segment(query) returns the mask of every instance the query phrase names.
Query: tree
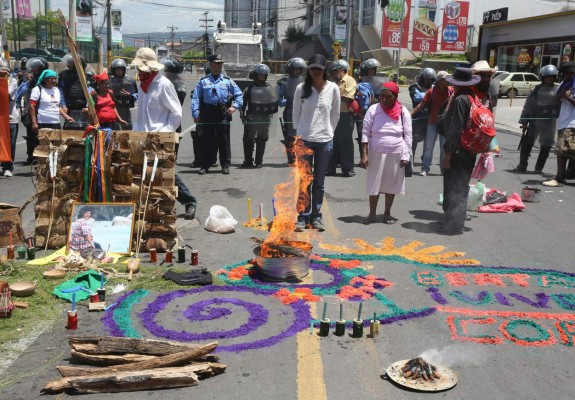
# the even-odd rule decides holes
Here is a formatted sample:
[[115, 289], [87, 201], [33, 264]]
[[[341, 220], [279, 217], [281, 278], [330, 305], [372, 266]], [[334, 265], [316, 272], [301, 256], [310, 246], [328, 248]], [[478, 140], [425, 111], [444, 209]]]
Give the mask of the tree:
[[300, 27], [296, 27], [295, 25], [291, 25], [286, 29], [285, 34], [285, 40], [289, 43], [295, 43], [304, 41], [308, 38], [307, 37], [304, 30]]
[[128, 46], [121, 49], [121, 53], [122, 57], [130, 58], [134, 58], [137, 51], [137, 48], [129, 46]]
[[[40, 13], [39, 13], [30, 20], [22, 19], [19, 20], [19, 30], [17, 23], [16, 30], [16, 40], [21, 41], [27, 40], [28, 36], [36, 37], [39, 30], [38, 26], [46, 25], [46, 29], [47, 35], [50, 35], [59, 37], [62, 35], [62, 31], [57, 12], [48, 10], [46, 17]], [[6, 29], [9, 42], [14, 40], [14, 31], [12, 27], [12, 19], [6, 19]]]

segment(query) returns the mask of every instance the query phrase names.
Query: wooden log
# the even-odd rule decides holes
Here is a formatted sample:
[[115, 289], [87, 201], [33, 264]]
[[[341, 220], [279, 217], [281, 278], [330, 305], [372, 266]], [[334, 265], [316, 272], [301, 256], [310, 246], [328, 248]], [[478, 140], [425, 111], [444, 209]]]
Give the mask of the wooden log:
[[116, 373], [115, 372], [73, 377], [66, 377], [48, 382], [41, 390], [42, 393], [59, 393], [65, 391], [71, 391], [75, 393], [110, 393], [143, 390], [153, 390], [167, 388], [173, 388], [197, 385], [198, 381], [197, 372], [206, 370], [210, 368], [207, 364], [203, 365], [193, 365], [184, 367], [152, 369], [136, 371], [127, 371]]
[[[86, 364], [98, 366], [108, 366], [138, 362], [153, 359], [159, 356], [155, 356], [138, 354], [110, 355], [88, 354], [72, 349], [71, 354], [74, 359], [83, 363]], [[210, 354], [209, 356], [199, 357], [193, 362], [209, 362], [216, 363], [219, 361], [219, 357]]]
[[[72, 336], [68, 338], [70, 346], [74, 349], [89, 354], [138, 354], [162, 356], [205, 347], [203, 345], [154, 340], [148, 339], [140, 339], [117, 337], [89, 336]], [[78, 346], [88, 344], [93, 346]], [[212, 343], [206, 346], [212, 345]]]
[[[113, 373], [116, 368], [112, 367], [101, 368], [66, 366], [56, 366], [62, 377], [85, 376], [107, 373]], [[222, 363], [200, 362], [191, 362], [188, 361], [169, 366], [171, 367], [179, 367], [189, 365], [199, 366], [201, 367], [206, 365], [211, 368], [196, 372], [202, 376], [206, 374], [211, 376], [220, 374], [226, 371], [227, 365]], [[122, 365], [122, 367], [132, 367], [117, 371], [120, 372], [140, 370], [135, 363]], [[150, 370], [154, 368], [146, 368]]]

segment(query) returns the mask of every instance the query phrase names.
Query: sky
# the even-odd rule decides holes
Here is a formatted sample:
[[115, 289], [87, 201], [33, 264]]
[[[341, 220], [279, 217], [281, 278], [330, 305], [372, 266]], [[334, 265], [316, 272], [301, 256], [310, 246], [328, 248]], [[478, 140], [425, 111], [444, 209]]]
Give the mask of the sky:
[[[181, 0], [112, 0], [112, 9], [118, 9], [122, 11], [122, 34], [128, 34], [154, 32], [169, 32], [168, 26], [176, 26], [178, 31], [192, 31], [200, 29], [200, 19], [204, 18], [204, 12], [208, 11], [207, 19], [214, 19], [207, 24], [216, 26], [218, 20], [223, 20], [224, 0], [199, 1]], [[54, 11], [60, 8], [67, 16], [69, 0], [51, 0], [51, 7]], [[98, 14], [95, 18], [95, 24], [102, 25], [102, 17], [104, 13], [104, 8], [97, 8], [94, 12]], [[99, 3], [105, 4], [105, 0], [98, 0]]]

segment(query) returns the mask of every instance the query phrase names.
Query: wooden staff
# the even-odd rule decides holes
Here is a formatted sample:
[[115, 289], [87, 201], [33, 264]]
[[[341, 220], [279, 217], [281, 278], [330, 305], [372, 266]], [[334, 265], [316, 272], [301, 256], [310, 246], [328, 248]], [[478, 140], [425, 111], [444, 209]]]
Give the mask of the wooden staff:
[[68, 26], [65, 18], [61, 10], [58, 8], [59, 23], [60, 21], [61, 27], [65, 29], [69, 47], [79, 78], [87, 103], [89, 112], [92, 118], [93, 123], [95, 126], [99, 126], [99, 122], [96, 113], [95, 107], [92, 99], [88, 90], [88, 87], [81, 61], [78, 55], [75, 41], [73, 39], [70, 32], [70, 28]]

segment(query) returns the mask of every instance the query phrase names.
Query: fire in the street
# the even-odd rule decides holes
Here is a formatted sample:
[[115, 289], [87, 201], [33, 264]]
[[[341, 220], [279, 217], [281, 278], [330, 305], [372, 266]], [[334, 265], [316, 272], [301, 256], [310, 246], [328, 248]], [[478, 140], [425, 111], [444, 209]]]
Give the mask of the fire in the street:
[[276, 214], [271, 225], [270, 233], [261, 246], [261, 255], [264, 257], [289, 257], [294, 255], [278, 251], [278, 246], [284, 246], [298, 247], [308, 251], [312, 247], [308, 243], [292, 240], [296, 238], [294, 231], [295, 223], [299, 214], [304, 211], [309, 201], [308, 188], [313, 179], [312, 166], [302, 157], [307, 154], [311, 154], [311, 150], [307, 149], [297, 137], [294, 146], [296, 157], [296, 166], [290, 171], [289, 181], [275, 185], [274, 192]]
[[441, 379], [441, 375], [437, 372], [437, 368], [433, 365], [427, 362], [421, 357], [417, 357], [406, 362], [402, 368], [401, 368], [404, 378], [414, 380], [419, 379], [423, 379], [426, 381], [433, 381], [436, 379]]

